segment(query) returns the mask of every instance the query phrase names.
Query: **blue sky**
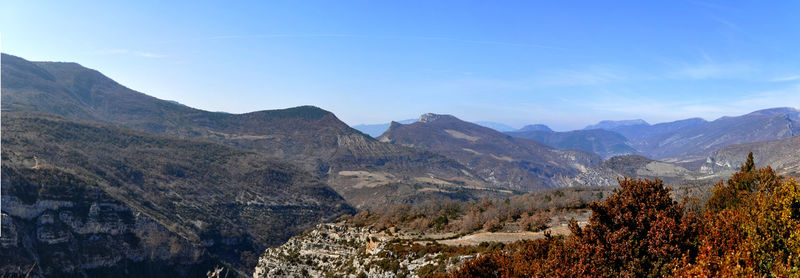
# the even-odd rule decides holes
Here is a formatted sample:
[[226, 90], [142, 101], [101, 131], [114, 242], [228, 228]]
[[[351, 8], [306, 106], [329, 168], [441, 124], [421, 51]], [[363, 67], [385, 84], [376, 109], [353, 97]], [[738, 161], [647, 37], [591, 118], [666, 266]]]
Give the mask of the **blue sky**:
[[2, 51], [31, 60], [73, 61], [100, 71], [128, 87], [164, 99], [175, 100], [200, 109], [237, 113], [310, 104], [332, 111], [349, 124], [386, 122], [417, 117], [427, 112], [452, 114], [470, 121], [497, 121], [517, 127], [531, 123], [545, 123], [557, 130], [578, 129], [600, 120], [641, 118], [652, 123], [698, 116], [711, 120], [724, 115], [737, 115], [768, 107], [787, 106], [800, 107], [800, 9], [800, 1], [605, 1], [260, 1], [256, 3], [225, 1], [127, 1], [0, 1], [0, 33]]

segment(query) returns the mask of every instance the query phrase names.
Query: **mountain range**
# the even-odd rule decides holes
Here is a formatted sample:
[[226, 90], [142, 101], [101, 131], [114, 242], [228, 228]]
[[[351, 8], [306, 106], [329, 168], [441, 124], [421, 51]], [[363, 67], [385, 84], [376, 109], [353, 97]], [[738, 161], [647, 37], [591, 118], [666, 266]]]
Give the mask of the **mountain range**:
[[[250, 271], [257, 253], [265, 247], [275, 245], [310, 226], [335, 216], [353, 211], [351, 206], [366, 206], [444, 198], [471, 199], [504, 196], [509, 194], [485, 186], [485, 182], [456, 161], [438, 154], [380, 142], [349, 127], [329, 112], [312, 106], [239, 114], [209, 112], [154, 98], [127, 88], [97, 72], [74, 63], [32, 62], [4, 53], [2, 58], [3, 156], [3, 235], [18, 235], [4, 238], [0, 264], [21, 269], [33, 262], [40, 262], [45, 249], [61, 255], [75, 253], [96, 254], [96, 258], [65, 258], [44, 273], [58, 275], [56, 271], [66, 271], [75, 275], [92, 272], [123, 273], [132, 270], [114, 268], [120, 264], [161, 270], [163, 265], [186, 265], [186, 271], [208, 268], [206, 264], [223, 261], [242, 271]], [[73, 208], [112, 207], [114, 231], [102, 227], [107, 220], [83, 210], [67, 212], [55, 202]], [[165, 243], [175, 242], [176, 252], [163, 252], [146, 242], [151, 233], [158, 233]], [[76, 184], [84, 184], [81, 190], [91, 192], [96, 199], [86, 200], [67, 189]], [[52, 186], [57, 189], [29, 197], [31, 188]], [[115, 242], [125, 239], [130, 247], [108, 252]], [[141, 231], [131, 214], [145, 220], [151, 227]], [[93, 247], [98, 238], [120, 238]], [[53, 232], [41, 233], [53, 225], [57, 226]], [[98, 248], [96, 253], [86, 252], [85, 248]], [[62, 142], [57, 147], [47, 141]], [[61, 219], [61, 213], [74, 215]], [[121, 225], [117, 218], [128, 219]]]
[[[654, 159], [679, 163], [693, 170], [699, 170], [703, 162], [713, 151], [732, 145], [789, 138], [800, 134], [800, 110], [786, 107], [760, 110], [740, 116], [727, 116], [711, 121], [698, 118], [691, 118], [670, 122], [660, 123], [652, 125], [641, 119], [616, 121], [604, 120], [580, 130], [557, 132], [542, 124], [527, 125], [520, 129], [504, 132], [511, 136], [533, 140], [561, 150], [580, 150], [600, 155], [604, 158], [610, 158], [617, 155], [638, 154]], [[413, 120], [405, 120], [404, 124], [413, 123]]]
[[[493, 193], [481, 192], [484, 182], [470, 173], [465, 167], [444, 156], [401, 146], [383, 144], [346, 125], [330, 112], [311, 106], [237, 114], [204, 111], [154, 98], [127, 88], [97, 72], [74, 63], [32, 62], [9, 55], [3, 55], [3, 110], [37, 112], [60, 116], [71, 120], [105, 124], [129, 128], [149, 133], [188, 138], [227, 145], [257, 152], [273, 158], [289, 161], [330, 184], [351, 203], [360, 206], [415, 200], [430, 195], [436, 196], [450, 194], [457, 198], [469, 198]], [[422, 190], [428, 187], [447, 187], [449, 190]]]
[[523, 138], [543, 143], [550, 146], [560, 149], [569, 149], [580, 150], [600, 155], [604, 158], [608, 158], [619, 155], [636, 154], [639, 152], [629, 145], [628, 139], [624, 136], [616, 132], [600, 129], [579, 130], [564, 132], [557, 132], [547, 129], [533, 130], [530, 128], [525, 131], [506, 132], [506, 134], [516, 137]]
[[247, 276], [262, 249], [276, 245], [314, 225], [363, 209], [444, 199], [471, 200], [505, 198], [518, 193], [573, 186], [611, 186], [622, 176], [659, 177], [670, 183], [712, 182], [734, 170], [752, 150], [758, 163], [771, 164], [782, 173], [795, 176], [800, 170], [799, 111], [793, 108], [775, 108], [709, 121], [697, 118], [651, 125], [641, 120], [604, 121], [581, 130], [557, 132], [544, 125], [529, 125], [518, 130], [493, 122], [468, 122], [451, 115], [427, 113], [414, 120], [351, 128], [330, 112], [311, 105], [239, 114], [204, 111], [134, 91], [93, 70], [74, 63], [30, 61], [2, 53], [2, 236], [0, 243], [0, 274], [38, 264], [44, 276], [198, 276], [214, 265], [225, 264]]
[[695, 118], [653, 125], [648, 124], [642, 121], [627, 121], [623, 124], [604, 123], [598, 124], [601, 128], [621, 134], [629, 140], [629, 145], [641, 153], [654, 159], [684, 163], [688, 163], [693, 168], [697, 168], [708, 155], [721, 148], [731, 145], [788, 138], [800, 134], [800, 111], [794, 108], [774, 108], [756, 111], [745, 115], [730, 117], [724, 117], [711, 121]]
[[[385, 123], [381, 124], [366, 124], [354, 125], [353, 128], [358, 130], [375, 138], [379, 137], [382, 134], [390, 127], [390, 123]], [[478, 121], [473, 123], [496, 130], [502, 132], [514, 131], [514, 128], [505, 124], [501, 123], [486, 121]], [[403, 124], [409, 124], [414, 123], [418, 119], [407, 119], [405, 120], [401, 120], [396, 122]]]
[[423, 114], [417, 122], [405, 125], [393, 122], [388, 130], [378, 138], [381, 142], [417, 148], [441, 154], [454, 159], [476, 173], [485, 180], [496, 186], [521, 191], [532, 191], [555, 187], [570, 186], [569, 178], [601, 163], [601, 157], [587, 152], [571, 150], [558, 150], [535, 141], [512, 137], [489, 128], [463, 121], [451, 115]]

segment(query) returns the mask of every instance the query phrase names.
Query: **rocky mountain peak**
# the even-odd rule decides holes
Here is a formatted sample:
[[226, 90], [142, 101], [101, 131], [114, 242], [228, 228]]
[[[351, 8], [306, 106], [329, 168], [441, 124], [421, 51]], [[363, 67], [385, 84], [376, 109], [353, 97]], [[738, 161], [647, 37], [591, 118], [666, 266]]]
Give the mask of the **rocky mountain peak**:
[[389, 130], [393, 130], [391, 129], [397, 128], [403, 125], [404, 124], [395, 121], [391, 121], [389, 126], [388, 129]]
[[417, 122], [427, 123], [431, 123], [439, 121], [458, 121], [460, 120], [451, 115], [441, 114], [428, 113], [421, 115]]

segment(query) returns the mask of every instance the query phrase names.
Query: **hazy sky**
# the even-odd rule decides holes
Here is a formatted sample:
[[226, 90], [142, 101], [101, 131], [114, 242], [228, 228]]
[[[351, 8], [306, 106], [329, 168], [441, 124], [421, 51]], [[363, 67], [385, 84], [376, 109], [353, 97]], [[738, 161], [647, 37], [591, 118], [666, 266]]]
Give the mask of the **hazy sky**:
[[265, 1], [258, 3], [151, 1], [0, 1], [0, 32], [2, 51], [31, 60], [72, 61], [100, 71], [128, 87], [164, 99], [175, 100], [196, 108], [237, 113], [310, 104], [332, 111], [349, 124], [378, 123], [417, 117], [426, 112], [453, 114], [465, 120], [502, 122], [517, 127], [530, 123], [545, 123], [558, 130], [580, 128], [599, 120], [641, 118], [653, 123], [699, 116], [710, 120], [725, 115], [737, 115], [768, 107], [800, 105], [800, 1], [628, 1], [371, 1]]

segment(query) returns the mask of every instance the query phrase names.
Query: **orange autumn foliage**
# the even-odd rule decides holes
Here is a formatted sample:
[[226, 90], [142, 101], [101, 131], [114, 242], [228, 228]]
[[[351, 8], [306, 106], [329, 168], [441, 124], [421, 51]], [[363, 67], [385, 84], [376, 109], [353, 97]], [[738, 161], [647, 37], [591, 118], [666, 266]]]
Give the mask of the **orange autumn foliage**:
[[643, 180], [621, 179], [621, 190], [603, 202], [593, 202], [590, 206], [593, 213], [587, 225], [581, 229], [574, 221], [569, 225], [573, 235], [566, 237], [550, 237], [540, 240], [522, 242], [482, 256], [452, 273], [450, 277], [634, 277], [648, 276], [652, 274], [659, 276], [669, 274], [675, 263], [679, 262], [682, 254], [693, 252], [694, 246], [693, 241], [698, 230], [697, 222], [694, 216], [685, 213], [683, 206], [673, 201], [660, 180]]
[[745, 164], [726, 183], [718, 182], [703, 212], [699, 216], [686, 212], [685, 207], [671, 199], [667, 188], [658, 180], [620, 179], [621, 190], [602, 202], [590, 204], [593, 213], [587, 225], [581, 229], [574, 221], [570, 224], [571, 235], [519, 242], [480, 256], [448, 274], [448, 277], [666, 277], [800, 277], [800, 186], [796, 180], [779, 177], [769, 166], [760, 169], [756, 168], [751, 154]]
[[728, 180], [727, 185], [718, 184], [715, 188], [714, 194], [707, 205], [709, 208], [703, 217], [704, 229], [700, 237], [699, 252], [693, 263], [687, 263], [677, 272], [678, 276], [696, 277], [764, 276], [779, 277], [798, 276], [800, 265], [800, 188], [794, 179], [785, 180], [776, 174], [770, 167], [755, 169], [750, 155], [746, 164]]

